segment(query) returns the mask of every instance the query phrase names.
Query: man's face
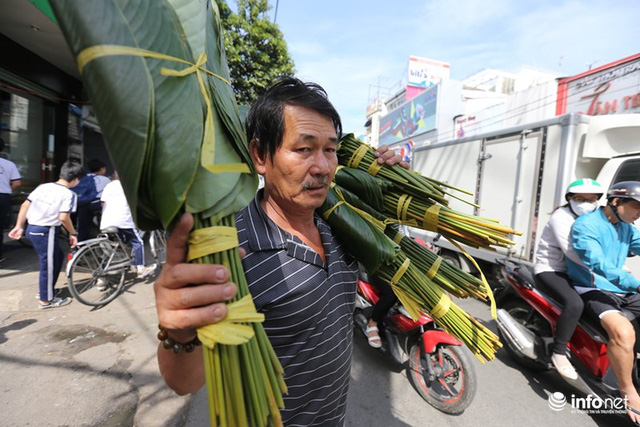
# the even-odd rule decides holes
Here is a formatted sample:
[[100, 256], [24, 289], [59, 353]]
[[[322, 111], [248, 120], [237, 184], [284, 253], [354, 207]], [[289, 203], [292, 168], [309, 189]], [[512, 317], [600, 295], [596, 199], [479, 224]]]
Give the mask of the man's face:
[[265, 196], [271, 198], [287, 213], [298, 215], [306, 210], [312, 214], [315, 209], [321, 206], [326, 197], [338, 163], [336, 155], [338, 140], [334, 126], [330, 119], [311, 109], [295, 106], [286, 106], [284, 110], [284, 131], [282, 144], [276, 151], [272, 161], [267, 154], [264, 159], [257, 158], [257, 154], [252, 150], [257, 171], [265, 177]]
[[640, 202], [635, 200], [631, 200], [625, 203], [620, 203], [623, 199], [618, 199], [617, 209], [619, 217], [625, 222], [632, 223], [640, 218]]

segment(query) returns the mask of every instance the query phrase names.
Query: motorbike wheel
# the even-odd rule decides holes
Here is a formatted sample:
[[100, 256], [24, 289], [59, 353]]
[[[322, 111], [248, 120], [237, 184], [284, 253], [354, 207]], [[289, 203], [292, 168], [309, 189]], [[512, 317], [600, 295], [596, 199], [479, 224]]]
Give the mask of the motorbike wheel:
[[[537, 314], [533, 308], [523, 301], [519, 300], [513, 300], [506, 303], [502, 308], [508, 312], [515, 320], [539, 336], [551, 336], [550, 326], [542, 317]], [[511, 357], [520, 365], [526, 368], [539, 372], [543, 372], [549, 370], [548, 365], [536, 361], [523, 355], [518, 349], [510, 344], [510, 341], [503, 336], [499, 329], [500, 336], [505, 348]]]
[[[440, 345], [434, 353], [423, 355], [424, 351], [420, 342], [412, 346], [410, 353], [410, 377], [414, 386], [423, 399], [433, 407], [447, 414], [460, 414], [471, 404], [476, 392], [477, 379], [474, 367], [463, 348], [458, 346]], [[430, 380], [426, 363], [431, 365], [431, 371], [436, 372], [436, 376]]]

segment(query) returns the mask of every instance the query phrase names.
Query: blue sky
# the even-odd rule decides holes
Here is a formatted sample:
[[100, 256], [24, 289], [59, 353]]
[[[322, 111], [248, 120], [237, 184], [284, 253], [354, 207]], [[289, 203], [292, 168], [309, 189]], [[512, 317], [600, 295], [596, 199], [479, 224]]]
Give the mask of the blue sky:
[[[313, 81], [323, 86], [342, 117], [345, 131], [362, 133], [367, 103], [377, 92], [376, 85], [382, 86], [384, 91], [406, 79], [408, 57], [412, 55], [448, 62], [451, 66], [451, 78], [460, 80], [484, 68], [497, 68], [516, 72], [524, 65], [556, 73], [562, 76], [571, 76], [616, 60], [640, 52], [640, 0], [496, 0], [488, 1], [466, 0], [392, 1], [368, 0], [279, 0], [276, 22], [283, 33], [296, 66], [296, 75], [304, 80]], [[269, 14], [273, 20], [276, 0], [269, 0], [273, 8]]]

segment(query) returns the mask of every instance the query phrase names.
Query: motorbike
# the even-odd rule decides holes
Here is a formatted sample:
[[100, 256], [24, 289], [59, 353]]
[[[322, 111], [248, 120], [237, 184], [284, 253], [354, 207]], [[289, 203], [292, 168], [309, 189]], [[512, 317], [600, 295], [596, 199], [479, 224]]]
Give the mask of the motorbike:
[[[507, 352], [520, 365], [535, 371], [546, 371], [554, 368], [551, 362], [551, 348], [557, 320], [562, 310], [562, 304], [536, 285], [532, 267], [506, 259], [499, 261], [501, 273], [500, 286], [495, 292], [498, 308], [497, 317], [498, 329]], [[583, 315], [569, 343], [569, 357], [578, 374], [578, 378], [573, 380], [560, 376], [566, 381], [580, 391], [588, 395], [598, 396], [603, 399], [619, 397], [617, 383], [607, 353], [608, 335], [598, 320]], [[638, 386], [638, 357], [636, 357], [633, 373], [633, 381]]]
[[[436, 409], [448, 414], [461, 414], [471, 403], [475, 395], [477, 379], [475, 371], [468, 352], [464, 351], [461, 342], [440, 328], [429, 315], [423, 313], [415, 322], [401, 304], [397, 303], [387, 313], [379, 324], [382, 347], [375, 350], [388, 355], [402, 366], [406, 366], [408, 358], [409, 377], [415, 388], [423, 399]], [[355, 327], [367, 337], [366, 329], [373, 307], [379, 299], [380, 291], [371, 283], [367, 274], [361, 270], [357, 285], [356, 308], [354, 315]]]

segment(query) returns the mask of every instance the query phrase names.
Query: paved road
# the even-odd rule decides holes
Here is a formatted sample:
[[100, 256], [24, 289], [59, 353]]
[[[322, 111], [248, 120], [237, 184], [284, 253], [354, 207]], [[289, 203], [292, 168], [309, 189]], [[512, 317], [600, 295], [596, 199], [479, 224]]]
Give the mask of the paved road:
[[[150, 282], [137, 282], [108, 306], [95, 310], [77, 303], [54, 310], [36, 310], [37, 271], [35, 253], [16, 246], [7, 251], [7, 261], [0, 266], [0, 426], [40, 425], [45, 426], [130, 426], [208, 426], [205, 395], [201, 392], [193, 397], [177, 397], [167, 389], [158, 373], [155, 355], [156, 318]], [[622, 418], [571, 413], [570, 408], [556, 413], [548, 407], [547, 394], [559, 391], [568, 396], [575, 392], [553, 373], [538, 374], [521, 369], [510, 360], [506, 352], [500, 351], [496, 360], [483, 366], [473, 357], [478, 377], [478, 392], [473, 403], [461, 416], [449, 416], [430, 407], [411, 386], [404, 369], [368, 346], [364, 337], [356, 333], [347, 419], [347, 426], [493, 426], [610, 426], [623, 427], [631, 425]], [[473, 300], [461, 305], [494, 330], [487, 307]]]
[[[494, 427], [557, 426], [609, 426], [624, 427], [633, 425], [622, 418], [609, 415], [590, 416], [586, 414], [572, 413], [568, 407], [558, 413], [548, 407], [548, 394], [559, 391], [568, 396], [576, 392], [554, 372], [539, 374], [521, 368], [511, 360], [505, 350], [500, 350], [496, 359], [483, 365], [473, 357], [478, 380], [477, 394], [471, 406], [461, 415], [453, 416], [442, 413], [429, 406], [411, 386], [405, 370], [399, 369], [395, 363], [385, 358], [369, 347], [362, 334], [357, 333], [356, 338], [347, 422], [348, 426], [448, 426], [465, 427], [490, 426]], [[476, 301], [464, 301], [460, 305], [495, 331], [495, 323], [490, 318], [488, 307]]]
[[[352, 427], [369, 427], [373, 426], [396, 427], [446, 426], [467, 427], [489, 426], [496, 427], [560, 426], [567, 427], [610, 426], [625, 427], [634, 425], [621, 417], [598, 415], [591, 416], [583, 413], [572, 413], [569, 407], [557, 413], [548, 407], [548, 394], [559, 391], [568, 396], [576, 392], [553, 372], [540, 374], [522, 369], [512, 361], [504, 350], [500, 350], [496, 359], [490, 363], [482, 364], [472, 356], [478, 379], [478, 390], [473, 403], [463, 414], [456, 416], [447, 415], [429, 406], [411, 386], [405, 370], [387, 357], [370, 348], [362, 334], [356, 332], [346, 426]], [[195, 398], [188, 414], [187, 427], [198, 427], [206, 424], [206, 403], [204, 393], [199, 393]], [[465, 301], [460, 305], [495, 331], [495, 324], [490, 319], [488, 307], [476, 301]]]
[[[165, 426], [181, 425], [189, 397], [178, 397], [167, 388], [159, 374], [155, 357], [157, 325], [151, 281], [135, 281], [126, 291], [110, 304], [100, 309], [93, 309], [75, 301], [68, 306], [47, 310], [38, 310], [36, 297], [38, 278], [37, 258], [33, 249], [20, 247], [14, 241], [5, 247], [6, 260], [0, 266], [0, 426]], [[62, 274], [58, 284], [64, 285], [64, 278]]]

